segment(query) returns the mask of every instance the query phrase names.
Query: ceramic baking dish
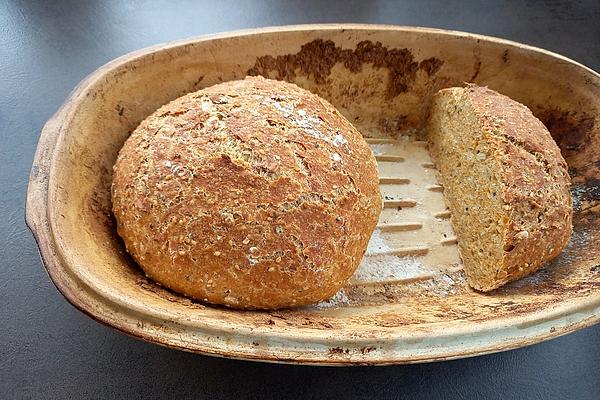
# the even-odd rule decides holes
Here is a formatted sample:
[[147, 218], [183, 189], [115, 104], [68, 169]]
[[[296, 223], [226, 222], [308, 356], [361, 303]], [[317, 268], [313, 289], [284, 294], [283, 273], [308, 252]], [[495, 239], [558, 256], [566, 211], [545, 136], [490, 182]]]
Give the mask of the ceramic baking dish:
[[[458, 32], [390, 26], [350, 25], [308, 25], [234, 32], [170, 43], [131, 53], [108, 63], [85, 79], [43, 129], [33, 165], [27, 200], [27, 222], [36, 237], [46, 269], [58, 289], [76, 307], [98, 321], [141, 339], [194, 352], [238, 358], [283, 362], [338, 365], [411, 363], [456, 358], [526, 346], [594, 324], [600, 319], [600, 75], [558, 54], [504, 40]], [[377, 156], [385, 208], [360, 269], [345, 288], [331, 300], [312, 307], [268, 312], [228, 310], [188, 300], [146, 279], [126, 253], [116, 233], [110, 206], [111, 169], [119, 148], [137, 124], [159, 106], [187, 92], [224, 81], [242, 78], [250, 73], [294, 82], [328, 99], [364, 134]], [[574, 233], [571, 242], [560, 257], [535, 275], [487, 294], [475, 292], [466, 285], [442, 192], [420, 133], [431, 97], [438, 89], [466, 82], [486, 85], [529, 106], [551, 131], [570, 166], [575, 204]]]

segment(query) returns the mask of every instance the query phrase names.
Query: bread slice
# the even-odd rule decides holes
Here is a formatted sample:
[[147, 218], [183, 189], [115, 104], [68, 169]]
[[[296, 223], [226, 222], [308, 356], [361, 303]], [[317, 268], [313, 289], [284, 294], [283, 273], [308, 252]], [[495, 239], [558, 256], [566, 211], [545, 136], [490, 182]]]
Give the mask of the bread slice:
[[459, 242], [459, 249], [469, 284], [480, 291], [489, 291], [530, 274], [558, 255], [567, 243], [572, 231], [572, 201], [569, 188], [570, 182], [566, 163], [547, 129], [526, 106], [487, 88], [471, 85], [465, 88], [451, 88], [442, 90], [436, 94], [432, 108], [427, 131], [431, 155], [439, 172], [445, 198], [451, 212], [453, 226]]

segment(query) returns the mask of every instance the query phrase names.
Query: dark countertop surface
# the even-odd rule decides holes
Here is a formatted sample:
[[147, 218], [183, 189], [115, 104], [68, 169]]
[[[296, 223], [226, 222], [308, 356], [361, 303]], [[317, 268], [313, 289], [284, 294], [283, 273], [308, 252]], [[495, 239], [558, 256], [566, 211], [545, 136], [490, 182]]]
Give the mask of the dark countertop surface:
[[123, 335], [97, 323], [73, 308], [57, 291], [42, 268], [34, 240], [24, 224], [24, 203], [29, 171], [41, 128], [79, 81], [107, 61], [131, 51], [162, 42], [203, 34], [237, 29], [301, 23], [354, 22], [427, 26], [487, 34], [539, 46], [567, 56], [600, 71], [600, 1], [545, 1], [332, 1], [324, 2], [294, 1], [114, 1], [3, 1], [0, 10], [0, 398], [66, 399], [71, 398], [224, 398], [283, 398], [538, 399], [600, 399], [600, 325], [537, 345], [508, 352], [455, 361], [408, 366], [339, 368], [277, 365], [205, 357], [159, 347]]

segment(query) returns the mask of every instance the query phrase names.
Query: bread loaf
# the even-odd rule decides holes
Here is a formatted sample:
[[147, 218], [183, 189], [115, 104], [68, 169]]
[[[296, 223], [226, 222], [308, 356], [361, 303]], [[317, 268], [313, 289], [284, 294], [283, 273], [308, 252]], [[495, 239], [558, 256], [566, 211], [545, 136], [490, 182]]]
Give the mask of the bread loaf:
[[248, 78], [221, 84], [183, 96], [162, 107], [142, 122], [126, 142], [119, 154], [113, 171], [112, 198], [118, 231], [130, 253], [147, 275], [163, 285], [192, 298], [237, 308], [255, 309], [278, 308], [314, 303], [334, 295], [354, 272], [362, 257], [381, 210], [375, 157], [359, 132], [331, 105], [319, 97], [292, 84], [259, 78]]
[[444, 190], [444, 195], [452, 215], [452, 221], [468, 281], [473, 288], [483, 291], [488, 291], [532, 273], [559, 254], [568, 241], [572, 231], [572, 202], [569, 189], [570, 181], [566, 163], [547, 129], [525, 106], [487, 88], [472, 85], [465, 88], [453, 88], [442, 90], [436, 95], [427, 129], [431, 155], [438, 170]]

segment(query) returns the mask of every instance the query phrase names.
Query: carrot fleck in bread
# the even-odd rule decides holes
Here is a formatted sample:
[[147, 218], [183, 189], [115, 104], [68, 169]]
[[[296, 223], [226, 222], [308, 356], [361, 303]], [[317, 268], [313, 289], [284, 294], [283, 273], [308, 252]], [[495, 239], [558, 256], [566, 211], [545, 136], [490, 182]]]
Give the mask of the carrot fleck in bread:
[[113, 209], [119, 233], [129, 251], [148, 276], [167, 287], [193, 298], [237, 308], [259, 309], [288, 307], [314, 303], [334, 295], [354, 272], [362, 257], [381, 210], [375, 157], [359, 132], [331, 105], [319, 97], [292, 84], [259, 78], [248, 78], [217, 85], [183, 96], [162, 107], [142, 122], [125, 143], [115, 164], [112, 188]]
[[437, 93], [431, 112], [428, 130], [431, 155], [440, 174], [446, 200], [452, 214], [452, 224], [459, 240], [459, 248], [469, 283], [473, 288], [483, 291], [490, 291], [506, 283], [531, 274], [560, 253], [568, 241], [572, 231], [572, 202], [569, 189], [570, 181], [566, 163], [546, 127], [523, 105], [487, 88], [471, 85], [465, 88], [448, 88]]

